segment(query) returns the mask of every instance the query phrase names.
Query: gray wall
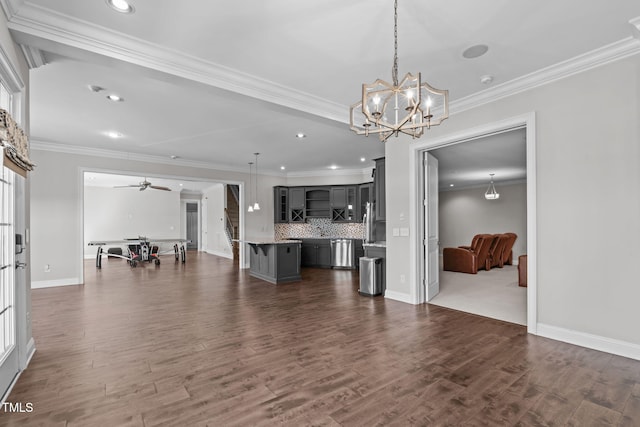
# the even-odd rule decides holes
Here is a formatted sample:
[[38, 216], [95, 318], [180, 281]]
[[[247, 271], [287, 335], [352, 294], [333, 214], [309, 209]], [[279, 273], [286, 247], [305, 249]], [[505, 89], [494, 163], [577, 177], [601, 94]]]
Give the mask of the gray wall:
[[[640, 258], [640, 106], [640, 55], [636, 55], [453, 115], [442, 125], [431, 129], [426, 136], [427, 140], [446, 137], [475, 127], [534, 112], [536, 116], [537, 206], [537, 331], [579, 342], [611, 343], [632, 352], [634, 357], [640, 358], [640, 333], [637, 327], [638, 302], [640, 298], [637, 263]], [[411, 140], [405, 137], [386, 144], [388, 231], [400, 225], [408, 213], [410, 204], [408, 187], [415, 177], [410, 176]], [[394, 237], [387, 233], [388, 251], [387, 288], [399, 295], [408, 295], [416, 283], [401, 283], [398, 276], [409, 275], [411, 246], [408, 238]]]
[[513, 248], [514, 262], [518, 256], [526, 253], [526, 219], [526, 184], [501, 185], [497, 182], [496, 187], [500, 195], [499, 200], [487, 200], [483, 197], [487, 187], [445, 191], [439, 192], [439, 229], [440, 251], [445, 247], [456, 247], [462, 245], [469, 245], [474, 235], [483, 233], [494, 234], [509, 232], [514, 232], [518, 236]]

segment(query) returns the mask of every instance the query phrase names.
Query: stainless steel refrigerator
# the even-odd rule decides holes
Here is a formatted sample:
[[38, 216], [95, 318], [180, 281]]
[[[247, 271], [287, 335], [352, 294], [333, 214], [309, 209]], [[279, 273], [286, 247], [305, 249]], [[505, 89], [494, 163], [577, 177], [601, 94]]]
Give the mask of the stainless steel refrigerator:
[[366, 204], [364, 217], [363, 218], [364, 229], [363, 242], [366, 243], [372, 243], [376, 241], [375, 230], [375, 205], [371, 202], [367, 202]]

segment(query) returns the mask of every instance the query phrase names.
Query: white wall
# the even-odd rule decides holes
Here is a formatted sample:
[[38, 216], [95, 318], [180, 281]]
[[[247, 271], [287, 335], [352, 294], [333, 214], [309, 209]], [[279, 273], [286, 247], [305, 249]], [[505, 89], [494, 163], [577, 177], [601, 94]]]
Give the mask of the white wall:
[[503, 185], [497, 183], [496, 188], [500, 195], [498, 200], [487, 200], [483, 197], [487, 187], [445, 191], [439, 192], [439, 237], [441, 250], [445, 247], [456, 247], [462, 245], [469, 245], [474, 235], [483, 233], [494, 234], [509, 232], [513, 232], [518, 236], [513, 248], [514, 261], [517, 262], [517, 257], [526, 253], [526, 244], [527, 240], [526, 231], [526, 183]]
[[[180, 193], [175, 191], [168, 192], [149, 189], [141, 191], [135, 188], [123, 188], [119, 189], [111, 188], [86, 186], [84, 190], [84, 249], [86, 258], [95, 256], [97, 248], [88, 246], [88, 242], [99, 240], [119, 240], [143, 236], [151, 238], [162, 239], [180, 238], [180, 218], [181, 214]], [[167, 250], [166, 246], [160, 250]]]
[[203, 199], [206, 206], [207, 220], [207, 252], [212, 254], [229, 258], [233, 258], [232, 251], [225, 233], [225, 214], [224, 210], [226, 206], [226, 186], [222, 184], [216, 184], [207, 190], [203, 195]]
[[[638, 284], [637, 261], [640, 257], [640, 110], [640, 54], [612, 63], [451, 116], [443, 125], [431, 129], [425, 137], [427, 141], [512, 117], [536, 112], [537, 210], [537, 331], [541, 334], [607, 350], [617, 348], [633, 357], [640, 358], [640, 332], [636, 325], [640, 288]], [[388, 231], [399, 226], [400, 216], [408, 214], [410, 182], [416, 178], [410, 175], [410, 139], [395, 139], [386, 145], [386, 166]], [[409, 295], [414, 283], [399, 283], [399, 274], [409, 275], [411, 246], [408, 238], [388, 236], [387, 288], [399, 294]]]

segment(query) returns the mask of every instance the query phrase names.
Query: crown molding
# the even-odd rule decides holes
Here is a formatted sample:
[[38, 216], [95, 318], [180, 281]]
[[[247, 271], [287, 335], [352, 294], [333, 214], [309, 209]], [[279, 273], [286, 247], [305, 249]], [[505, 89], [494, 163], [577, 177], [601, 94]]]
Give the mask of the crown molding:
[[[227, 172], [246, 174], [245, 168], [234, 167], [227, 165], [217, 164], [199, 161], [180, 159], [172, 159], [167, 157], [133, 153], [63, 144], [36, 139], [30, 139], [30, 150], [44, 151], [51, 152], [126, 160], [138, 161], [142, 162], [158, 164], [163, 164]], [[261, 172], [260, 175], [265, 176], [270, 176], [282, 178], [297, 177], [309, 177], [342, 176], [371, 173], [371, 168], [358, 169], [329, 170], [282, 173], [277, 172], [273, 173], [268, 173]]]
[[30, 139], [30, 149], [42, 151], [98, 157], [137, 161], [158, 164], [164, 164], [176, 166], [182, 166], [202, 169], [241, 173], [245, 173], [244, 168], [240, 169], [226, 165], [216, 164], [205, 162], [180, 159], [173, 159], [161, 156], [157, 156], [145, 154], [140, 154], [110, 150], [85, 147], [67, 145], [34, 139]]
[[286, 174], [286, 178], [318, 177], [337, 176], [350, 176], [357, 175], [370, 176], [373, 169], [373, 167], [368, 167], [361, 169], [345, 169], [305, 171], [301, 172], [291, 172]]
[[23, 4], [25, 0], [0, 0], [0, 4], [8, 22], [15, 16], [17, 12]]
[[26, 2], [12, 18], [7, 26], [13, 31], [56, 42], [183, 78], [227, 90], [264, 101], [290, 108], [343, 123], [349, 123], [348, 107], [262, 78], [245, 73], [171, 49], [117, 32], [49, 9]]
[[29, 69], [34, 69], [47, 64], [44, 54], [44, 52], [37, 48], [30, 46], [20, 44], [20, 47], [24, 55], [28, 65]]
[[[640, 39], [629, 37], [622, 40], [542, 69], [466, 97], [451, 102], [450, 107], [451, 115], [468, 110], [544, 85], [548, 84], [567, 77], [640, 53]], [[640, 17], [635, 20], [640, 26]]]

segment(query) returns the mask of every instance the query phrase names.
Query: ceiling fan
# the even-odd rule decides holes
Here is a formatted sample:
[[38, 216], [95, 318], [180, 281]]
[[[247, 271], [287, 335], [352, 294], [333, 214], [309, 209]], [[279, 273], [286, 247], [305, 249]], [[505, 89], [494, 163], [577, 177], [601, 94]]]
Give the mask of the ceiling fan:
[[171, 189], [165, 186], [158, 186], [152, 185], [152, 183], [148, 181], [147, 182], [146, 176], [144, 180], [138, 184], [127, 185], [121, 186], [114, 186], [114, 188], [129, 188], [133, 187], [135, 188], [139, 188], [139, 191], [143, 191], [147, 189], [148, 188], [159, 190], [167, 191], [171, 191]]

